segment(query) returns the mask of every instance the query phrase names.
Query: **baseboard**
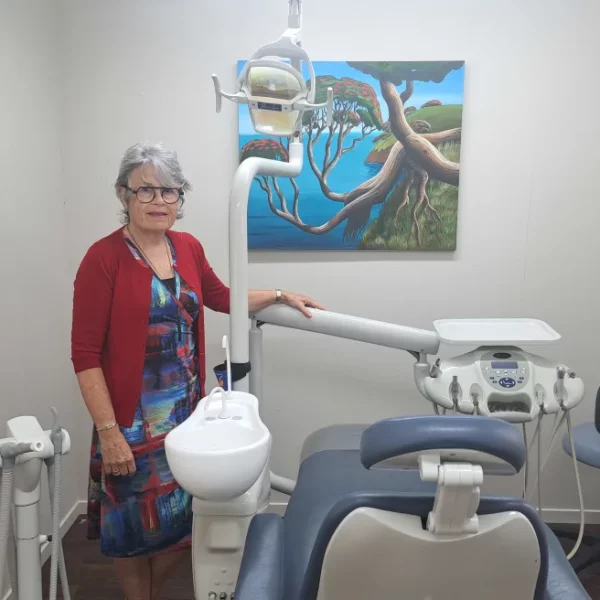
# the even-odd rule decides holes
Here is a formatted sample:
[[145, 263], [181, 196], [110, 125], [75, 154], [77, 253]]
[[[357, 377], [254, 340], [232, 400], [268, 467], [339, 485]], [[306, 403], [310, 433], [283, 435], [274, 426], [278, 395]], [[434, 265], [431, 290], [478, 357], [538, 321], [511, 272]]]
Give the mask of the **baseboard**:
[[[543, 509], [543, 517], [544, 521], [550, 524], [580, 524], [580, 511], [577, 509]], [[585, 524], [600, 524], [600, 510], [585, 510]]]
[[[62, 520], [60, 526], [60, 534], [61, 540], [70, 529], [81, 515], [86, 513], [87, 509], [87, 501], [81, 500], [74, 503], [74, 504]], [[50, 557], [51, 555], [51, 543], [44, 543], [41, 549], [41, 560], [43, 565]], [[1, 600], [17, 600], [12, 598], [12, 588], [8, 590]]]

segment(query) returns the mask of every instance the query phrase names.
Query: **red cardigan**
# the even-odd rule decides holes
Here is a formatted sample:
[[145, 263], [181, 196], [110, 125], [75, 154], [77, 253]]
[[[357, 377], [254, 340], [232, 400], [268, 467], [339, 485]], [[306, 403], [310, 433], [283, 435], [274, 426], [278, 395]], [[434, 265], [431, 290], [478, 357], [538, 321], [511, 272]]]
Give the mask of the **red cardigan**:
[[[72, 361], [76, 373], [92, 368], [102, 368], [106, 380], [117, 422], [123, 426], [130, 427], [141, 395], [150, 304], [152, 271], [131, 253], [123, 236], [123, 230], [119, 229], [91, 246], [80, 264], [74, 284], [73, 314], [71, 340]], [[170, 231], [168, 235], [174, 246], [177, 257], [177, 270], [198, 296], [200, 303], [200, 313], [197, 322], [197, 353], [203, 390], [206, 377], [204, 321], [204, 306], [217, 312], [228, 313], [230, 309], [230, 291], [220, 280], [209, 265], [200, 242], [189, 234]]]

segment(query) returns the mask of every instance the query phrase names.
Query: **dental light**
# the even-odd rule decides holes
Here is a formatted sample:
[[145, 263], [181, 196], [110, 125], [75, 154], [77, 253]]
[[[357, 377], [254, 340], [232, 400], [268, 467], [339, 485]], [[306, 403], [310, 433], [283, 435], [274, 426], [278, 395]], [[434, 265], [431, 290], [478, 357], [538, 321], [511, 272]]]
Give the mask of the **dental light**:
[[[230, 198], [229, 231], [229, 260], [231, 297], [230, 328], [232, 372], [232, 389], [245, 392], [249, 391], [248, 375], [250, 371], [249, 352], [247, 211], [250, 188], [256, 175], [287, 178], [297, 177], [302, 170], [304, 154], [301, 131], [303, 112], [326, 107], [328, 123], [332, 123], [333, 89], [328, 89], [327, 102], [323, 104], [314, 104], [316, 89], [315, 73], [308, 54], [301, 46], [301, 0], [289, 0], [288, 28], [276, 42], [265, 45], [255, 52], [245, 66], [238, 80], [238, 91], [233, 94], [222, 92], [218, 77], [213, 75], [216, 97], [217, 113], [221, 110], [223, 97], [234, 102], [248, 105], [253, 126], [258, 133], [278, 137], [288, 137], [290, 141], [288, 148], [288, 161], [251, 157], [244, 160], [239, 166], [235, 174]], [[304, 64], [310, 74], [310, 86], [306, 84], [301, 72]]]
[[[322, 104], [314, 104], [316, 85], [314, 69], [307, 53], [301, 46], [301, 0], [290, 0], [290, 10], [288, 20], [288, 28], [277, 41], [266, 45], [258, 49], [246, 64], [238, 79], [238, 90], [236, 94], [223, 93], [218, 77], [213, 75], [217, 104], [217, 112], [220, 112], [223, 97], [238, 103], [247, 104], [254, 129], [261, 134], [279, 137], [292, 137], [299, 138], [302, 124], [302, 115], [306, 111], [328, 107], [328, 124], [331, 126], [333, 98], [333, 91], [329, 87], [326, 102]], [[310, 87], [306, 85], [302, 72], [303, 63], [310, 74]]]

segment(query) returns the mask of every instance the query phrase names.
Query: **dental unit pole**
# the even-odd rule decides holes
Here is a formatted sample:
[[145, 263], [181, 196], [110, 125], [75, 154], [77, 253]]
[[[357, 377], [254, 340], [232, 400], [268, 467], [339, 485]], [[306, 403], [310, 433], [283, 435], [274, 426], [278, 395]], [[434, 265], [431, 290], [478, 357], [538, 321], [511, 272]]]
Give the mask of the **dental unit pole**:
[[301, 172], [303, 161], [303, 144], [299, 141], [292, 141], [289, 148], [289, 163], [254, 157], [249, 158], [242, 162], [235, 175], [230, 204], [229, 231], [229, 253], [231, 306], [230, 311], [231, 347], [231, 355], [233, 363], [242, 367], [245, 371], [243, 376], [229, 384], [234, 390], [249, 391], [249, 380], [247, 376], [250, 369], [249, 360], [248, 286], [248, 259], [247, 218], [248, 202], [252, 181], [256, 175], [293, 178]]
[[[70, 595], [60, 536], [60, 495], [62, 479], [62, 456], [69, 453], [71, 444], [68, 432], [59, 425], [57, 411], [53, 408], [54, 421], [52, 430], [44, 431], [35, 417], [29, 416], [16, 417], [7, 422], [8, 437], [0, 440], [0, 468], [2, 472], [2, 487], [0, 499], [0, 592], [5, 588], [3, 580], [9, 547], [9, 539], [13, 538], [16, 546], [16, 574], [11, 571], [11, 600], [42, 600], [41, 550], [44, 544], [51, 543], [51, 556], [49, 600], [57, 600], [59, 578], [63, 599], [70, 600]], [[39, 506], [41, 499], [41, 476], [44, 463], [48, 472], [48, 483], [52, 520], [52, 532], [50, 536], [40, 535]], [[13, 511], [15, 531], [11, 531]]]

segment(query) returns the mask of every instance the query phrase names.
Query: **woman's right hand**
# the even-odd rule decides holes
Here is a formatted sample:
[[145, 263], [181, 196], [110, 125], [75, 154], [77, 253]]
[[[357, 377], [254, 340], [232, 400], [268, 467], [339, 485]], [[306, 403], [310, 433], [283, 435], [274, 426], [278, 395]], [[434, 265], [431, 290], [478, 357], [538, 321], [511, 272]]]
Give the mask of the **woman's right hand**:
[[101, 453], [104, 467], [106, 474], [117, 476], [125, 476], [134, 474], [136, 470], [135, 461], [130, 447], [125, 438], [117, 426], [113, 428], [99, 433], [101, 448]]

